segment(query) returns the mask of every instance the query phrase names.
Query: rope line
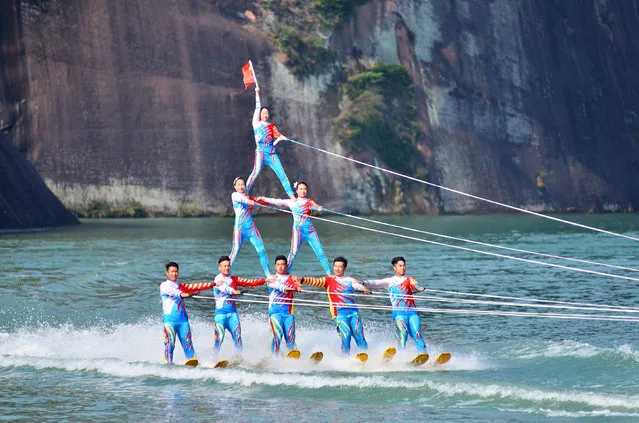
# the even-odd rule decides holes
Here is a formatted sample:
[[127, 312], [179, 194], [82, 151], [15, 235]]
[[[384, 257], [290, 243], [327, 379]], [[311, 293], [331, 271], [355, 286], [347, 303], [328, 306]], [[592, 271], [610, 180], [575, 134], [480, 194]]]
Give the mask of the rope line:
[[[424, 300], [453, 303], [494, 305], [500, 305], [518, 307], [547, 308], [560, 309], [590, 310], [595, 311], [609, 311], [631, 313], [639, 313], [639, 308], [620, 306], [612, 306], [592, 304], [579, 306], [573, 305], [554, 305], [526, 303], [520, 303], [501, 301], [493, 301], [449, 298], [419, 294], [414, 296], [414, 300]], [[365, 294], [353, 293], [348, 295], [365, 298], [367, 297], [388, 299], [390, 295], [376, 294]], [[318, 294], [342, 294], [338, 292], [331, 292], [315, 290], [308, 290], [306, 289], [302, 292]], [[407, 298], [411, 295], [399, 296], [397, 298]], [[532, 299], [532, 301], [547, 301], [545, 300], [536, 300]]]
[[[538, 317], [543, 318], [569, 319], [586, 320], [613, 321], [639, 322], [639, 318], [626, 316], [606, 315], [597, 316], [582, 314], [572, 314], [521, 312], [496, 311], [457, 309], [451, 309], [431, 308], [417, 307], [416, 311], [421, 312], [434, 313], [457, 314], [485, 315], [498, 316]], [[284, 304], [293, 303], [298, 306], [321, 307], [327, 307], [329, 303], [325, 302], [297, 299], [298, 300], [281, 302], [280, 304]], [[253, 303], [268, 304], [271, 302], [264, 300], [256, 300], [235, 298], [231, 301], [238, 303]], [[359, 308], [374, 310], [387, 310], [392, 309], [392, 306], [370, 306], [359, 304]], [[192, 298], [212, 300], [215, 300], [215, 297], [195, 295]], [[257, 296], [254, 294], [243, 294], [246, 295]]]
[[543, 253], [508, 247], [487, 243], [436, 233], [397, 225], [340, 212], [324, 208], [321, 208], [325, 211], [338, 215], [384, 226], [387, 226], [404, 230], [458, 241], [495, 248], [521, 253], [541, 256], [556, 259], [571, 261], [588, 264], [613, 268], [623, 270], [639, 272], [639, 269], [635, 268], [614, 265], [587, 260], [566, 257]]
[[[324, 221], [344, 226], [351, 227], [368, 231], [397, 237], [436, 245], [473, 252], [486, 255], [515, 260], [528, 263], [540, 264], [545, 266], [558, 268], [596, 275], [628, 280], [639, 282], [639, 278], [612, 274], [567, 266], [551, 263], [541, 262], [541, 261], [510, 256], [498, 253], [491, 252], [460, 246], [452, 245], [436, 241], [428, 240], [400, 234], [393, 233], [377, 229], [360, 226], [324, 218], [317, 216], [313, 216], [312, 219], [317, 220]], [[265, 206], [260, 204], [260, 206], [267, 208], [272, 209], [291, 214], [291, 211], [269, 206]]]
[[368, 167], [416, 182], [434, 187], [461, 195], [478, 200], [484, 201], [489, 203], [536, 216], [593, 231], [624, 238], [635, 241], [639, 241], [639, 238], [613, 232], [551, 216], [539, 213], [514, 206], [481, 197], [450, 188], [430, 182], [422, 180], [397, 172], [334, 153], [293, 139], [286, 139], [291, 142], [312, 149]]

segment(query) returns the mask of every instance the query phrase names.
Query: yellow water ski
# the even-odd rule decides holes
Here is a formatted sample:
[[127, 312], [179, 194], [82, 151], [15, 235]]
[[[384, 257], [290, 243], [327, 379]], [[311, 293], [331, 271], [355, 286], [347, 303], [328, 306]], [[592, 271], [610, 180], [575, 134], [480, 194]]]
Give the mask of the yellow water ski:
[[426, 353], [420, 353], [409, 363], [414, 366], [418, 366], [422, 365], [428, 361], [429, 355]]
[[185, 361], [184, 365], [187, 366], [193, 367], [197, 367], [197, 366], [199, 363], [198, 359], [194, 357], [195, 358], [191, 358]]
[[290, 350], [286, 355], [285, 357], [287, 358], [294, 359], [299, 359], [301, 355], [300, 351], [296, 349], [292, 350]]
[[384, 352], [382, 358], [383, 361], [389, 361], [395, 356], [396, 352], [396, 348], [394, 347], [388, 347]]
[[318, 351], [319, 352], [315, 352], [310, 356], [310, 360], [316, 362], [314, 363], [319, 363], [323, 358], [323, 353]]
[[451, 354], [447, 352], [446, 352], [439, 354], [435, 361], [435, 364], [443, 364], [447, 363], [450, 359], [451, 358]]
[[357, 359], [362, 363], [365, 363], [368, 359], [368, 354], [364, 352], [360, 353], [359, 353], [354, 357]]
[[229, 367], [229, 364], [228, 360], [220, 360], [213, 365], [213, 368], [225, 368]]

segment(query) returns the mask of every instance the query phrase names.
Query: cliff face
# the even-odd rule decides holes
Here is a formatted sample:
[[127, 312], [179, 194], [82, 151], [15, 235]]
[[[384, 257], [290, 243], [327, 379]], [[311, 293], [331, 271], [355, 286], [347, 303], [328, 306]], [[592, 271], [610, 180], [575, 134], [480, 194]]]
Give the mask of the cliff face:
[[59, 225], [78, 224], [77, 220], [66, 210], [62, 204], [47, 187], [40, 176], [6, 135], [10, 133], [20, 138], [24, 133], [24, 128], [28, 126], [24, 116], [26, 105], [23, 91], [26, 86], [25, 69], [22, 65], [22, 55], [16, 2], [8, 1], [0, 5], [0, 68], [0, 106], [0, 230], [25, 229]]
[[[354, 19], [343, 26], [334, 41], [341, 51], [350, 52], [356, 47], [361, 55], [403, 65], [412, 73], [418, 92], [420, 115], [428, 130], [422, 141], [423, 151], [433, 152], [430, 162], [439, 184], [506, 203], [541, 210], [591, 209], [614, 210], [639, 202], [639, 125], [637, 104], [639, 49], [633, 41], [639, 34], [639, 6], [636, 1], [616, 2], [602, 0], [583, 2], [549, 1], [544, 2], [459, 0], [455, 1], [423, 0], [419, 1], [379, 1], [360, 7]], [[442, 211], [461, 212], [493, 207], [449, 192], [440, 192]]]
[[[257, 28], [264, 18], [252, 2], [187, 0], [91, 1], [22, 0], [18, 5], [24, 66], [20, 94], [4, 102], [23, 119], [10, 130], [13, 140], [64, 203], [75, 207], [89, 199], [104, 199], [110, 202], [137, 200], [150, 210], [173, 212], [181, 204], [190, 204], [212, 212], [230, 212], [231, 182], [236, 175], [247, 176], [252, 167], [254, 144], [250, 123], [254, 93], [242, 90], [240, 68], [249, 58], [254, 62], [265, 102], [270, 106], [274, 122], [285, 135], [342, 154], [348, 154], [330, 137], [330, 120], [340, 112], [343, 64], [383, 62], [404, 65], [410, 72], [417, 89], [418, 113], [425, 132], [418, 146], [432, 182], [507, 203], [545, 210], [624, 208], [639, 201], [639, 107], [636, 103], [638, 50], [631, 42], [639, 36], [638, 2], [591, 2], [483, 0], [378, 0], [358, 7], [354, 17], [337, 28], [328, 41], [338, 52], [338, 63], [325, 74], [298, 80], [278, 60], [268, 40]], [[279, 144], [278, 149], [289, 178], [308, 180], [313, 197], [328, 207], [351, 211], [463, 212], [495, 209], [488, 204], [417, 185], [400, 186], [393, 178], [299, 146]], [[270, 169], [264, 168], [253, 193], [283, 197], [283, 191]], [[243, 12], [248, 8], [259, 16], [256, 24]], [[363, 157], [384, 167], [383, 158]], [[6, 62], [0, 74], [8, 74]]]

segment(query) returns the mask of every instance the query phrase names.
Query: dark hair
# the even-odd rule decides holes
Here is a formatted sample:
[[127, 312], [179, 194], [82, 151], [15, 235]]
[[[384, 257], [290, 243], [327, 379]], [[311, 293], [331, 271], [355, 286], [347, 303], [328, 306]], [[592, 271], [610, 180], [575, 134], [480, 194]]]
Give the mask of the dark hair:
[[308, 190], [308, 184], [306, 182], [302, 181], [296, 181], [296, 183], [295, 181], [293, 185], [296, 190], [298, 186], [302, 184], [306, 186]]
[[270, 113], [270, 109], [266, 106], [262, 106], [260, 109], [259, 116], [260, 114], [260, 118], [261, 116], [262, 110], [267, 109], [265, 110], [269, 111], [269, 115]]
[[275, 262], [273, 263], [277, 263], [280, 260], [284, 260], [286, 264], [287, 263], [288, 265], [288, 261], [286, 256], [282, 255], [278, 255], [275, 259]]
[[342, 257], [343, 256], [338, 256], [333, 260], [333, 264], [335, 264], [337, 262], [342, 262], [344, 264], [344, 268], [346, 268], [348, 263], [346, 258]]
[[219, 258], [218, 263], [219, 264], [225, 261], [230, 261], [230, 258], [227, 256], [224, 255]]
[[240, 176], [236, 177], [233, 181], [233, 186], [235, 186], [236, 182], [240, 180], [243, 180], [244, 182], [244, 178]]
[[394, 257], [391, 262], [392, 266], [394, 266], [397, 262], [402, 261], [405, 263], [407, 261], [401, 256], [397, 256], [399, 257]]
[[172, 262], [168, 262], [165, 266], [167, 272], [168, 271], [170, 267], [176, 267], [179, 271], [179, 266], [176, 262], [170, 261]]

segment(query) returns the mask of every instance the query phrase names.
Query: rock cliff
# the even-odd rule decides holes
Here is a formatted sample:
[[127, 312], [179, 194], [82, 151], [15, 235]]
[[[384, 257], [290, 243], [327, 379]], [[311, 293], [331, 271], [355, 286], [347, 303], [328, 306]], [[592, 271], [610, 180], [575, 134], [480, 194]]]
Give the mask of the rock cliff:
[[[115, 203], [135, 199], [151, 211], [173, 213], [183, 204], [214, 213], [230, 213], [231, 182], [236, 175], [248, 175], [252, 166], [254, 145], [250, 123], [253, 106], [253, 90], [243, 91], [239, 69], [249, 59], [253, 60], [265, 100], [279, 129], [288, 136], [343, 155], [349, 155], [331, 135], [330, 125], [344, 103], [341, 86], [351, 69], [379, 62], [404, 65], [415, 83], [418, 116], [424, 132], [418, 142], [419, 159], [432, 182], [505, 203], [546, 211], [630, 209], [639, 202], [639, 107], [637, 103], [639, 50], [633, 41], [639, 37], [639, 2], [633, 1], [421, 0], [375, 0], [362, 5], [327, 36], [326, 44], [337, 52], [335, 62], [324, 73], [299, 79], [289, 71], [264, 32], [264, 23], [276, 18], [253, 1], [156, 0], [99, 0], [93, 1], [11, 0], [15, 7], [2, 7], [19, 25], [18, 39], [8, 38], [3, 24], [3, 51], [21, 51], [16, 64], [2, 63], [1, 75], [16, 82], [13, 96], [2, 100], [4, 115], [12, 114], [17, 123], [7, 132], [51, 188], [67, 206], [76, 207], [93, 198]], [[277, 147], [290, 179], [307, 179], [313, 197], [328, 207], [350, 212], [383, 212], [454, 213], [499, 210], [489, 204], [415, 184], [400, 184], [396, 179], [299, 146], [285, 144]], [[271, 171], [265, 168], [253, 193], [274, 196], [285, 195]], [[361, 156], [384, 167], [384, 157]]]

